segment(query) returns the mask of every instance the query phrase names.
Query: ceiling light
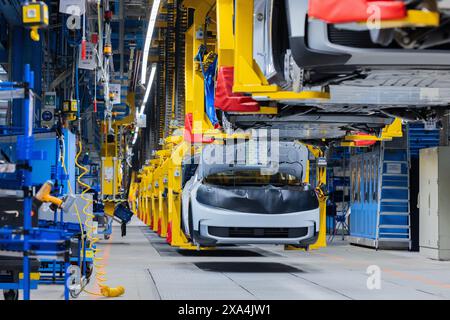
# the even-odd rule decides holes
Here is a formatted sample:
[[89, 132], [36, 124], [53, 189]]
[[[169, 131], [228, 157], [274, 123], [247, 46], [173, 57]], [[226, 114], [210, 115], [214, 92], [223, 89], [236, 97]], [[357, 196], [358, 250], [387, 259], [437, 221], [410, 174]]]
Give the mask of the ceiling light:
[[132, 143], [133, 146], [136, 142], [138, 137], [139, 132], [139, 128], [137, 128], [134, 135]]
[[155, 78], [157, 65], [155, 64], [153, 64], [149, 80], [147, 86], [143, 101], [140, 109], [139, 114], [141, 114], [144, 112], [146, 104], [148, 101], [153, 83]]
[[161, 1], [162, 0], [154, 0], [149, 20], [147, 32], [145, 40], [144, 48], [143, 53], [143, 57], [141, 73], [141, 84], [145, 84], [146, 82], [148, 58], [149, 56], [150, 47], [152, 40], [153, 34], [155, 27]]

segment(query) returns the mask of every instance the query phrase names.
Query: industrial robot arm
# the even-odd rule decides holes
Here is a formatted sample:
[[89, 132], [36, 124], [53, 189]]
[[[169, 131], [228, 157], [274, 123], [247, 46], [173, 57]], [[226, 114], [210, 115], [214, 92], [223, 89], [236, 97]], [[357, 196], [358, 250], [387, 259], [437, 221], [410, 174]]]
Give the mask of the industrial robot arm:
[[64, 212], [68, 212], [73, 205], [75, 201], [75, 196], [70, 194], [62, 198], [55, 197], [50, 194], [54, 184], [52, 181], [48, 180], [42, 186], [38, 192], [35, 197], [38, 200], [42, 202], [50, 203], [56, 207], [62, 209]]

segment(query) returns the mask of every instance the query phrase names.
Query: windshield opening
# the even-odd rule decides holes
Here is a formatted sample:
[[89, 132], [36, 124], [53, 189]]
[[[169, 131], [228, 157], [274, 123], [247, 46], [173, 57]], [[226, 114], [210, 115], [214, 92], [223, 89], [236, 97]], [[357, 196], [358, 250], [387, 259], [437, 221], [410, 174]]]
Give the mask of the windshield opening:
[[230, 170], [228, 171], [212, 174], [205, 178], [204, 182], [208, 184], [226, 186], [262, 186], [266, 185], [281, 186], [303, 186], [303, 181], [299, 178], [289, 174], [279, 172], [274, 174], [264, 174], [259, 170], [240, 170], [238, 171]]

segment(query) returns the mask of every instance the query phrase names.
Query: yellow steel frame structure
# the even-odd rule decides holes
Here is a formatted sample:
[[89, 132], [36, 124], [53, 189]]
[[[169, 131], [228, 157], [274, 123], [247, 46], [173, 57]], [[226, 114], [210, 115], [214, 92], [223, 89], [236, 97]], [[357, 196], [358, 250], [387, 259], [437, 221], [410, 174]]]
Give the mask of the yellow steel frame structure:
[[[316, 188], [316, 192], [318, 196], [319, 204], [320, 217], [319, 234], [316, 242], [308, 247], [312, 250], [322, 248], [327, 246], [326, 239], [326, 204], [328, 197], [323, 191], [322, 187], [326, 185], [327, 181], [327, 171], [326, 167], [316, 166], [316, 180], [317, 184]], [[324, 151], [321, 149], [312, 145], [306, 145], [309, 151], [316, 159], [320, 158], [324, 156]], [[308, 160], [306, 170], [306, 177], [305, 182], [310, 184], [310, 163]], [[284, 250], [300, 250], [304, 250], [303, 248], [299, 248], [291, 245], [286, 245]]]
[[130, 206], [131, 211], [139, 218], [139, 216], [137, 210], [137, 203], [139, 196], [140, 192], [140, 188], [139, 188], [137, 183], [136, 182], [136, 176], [137, 176], [135, 172], [133, 172], [131, 178], [130, 188], [128, 196], [128, 202]]
[[[109, 143], [105, 134], [103, 137], [103, 142], [101, 148], [102, 165], [101, 166], [101, 188], [103, 197], [104, 209], [105, 214], [111, 217], [114, 216], [114, 211], [117, 204], [121, 202], [125, 201], [120, 193], [120, 187], [122, 183], [122, 176], [121, 163], [119, 157], [119, 151], [120, 141], [118, 141], [120, 126], [126, 126], [134, 122], [135, 106], [135, 93], [128, 93], [126, 100], [126, 103], [130, 110], [130, 112], [128, 116], [120, 120], [114, 120], [112, 124], [112, 128], [114, 131], [114, 141]], [[107, 122], [103, 121], [102, 125], [105, 133], [107, 130]]]
[[183, 141], [181, 136], [176, 137], [172, 136], [166, 139], [166, 143], [163, 150], [158, 151], [155, 159], [145, 166], [140, 173], [139, 194], [137, 201], [139, 209], [136, 212], [138, 218], [144, 222], [162, 237], [167, 239], [171, 245], [185, 249], [198, 249], [188, 241], [181, 228], [181, 194], [182, 190], [181, 177], [181, 166], [184, 156], [190, 152], [191, 145]]
[[[440, 24], [440, 13], [436, 12], [421, 10], [408, 10], [405, 18], [401, 19], [385, 20], [380, 22], [377, 26], [382, 29], [391, 28], [396, 28], [419, 27], [438, 27]], [[363, 25], [367, 25], [367, 21], [362, 21], [357, 24]]]
[[[317, 183], [316, 192], [318, 195], [320, 215], [320, 219], [319, 234], [316, 243], [310, 246], [310, 249], [317, 249], [321, 248], [326, 247], [326, 204], [328, 197], [324, 192], [322, 188], [327, 182], [327, 168], [317, 165], [316, 170], [316, 179]], [[325, 156], [324, 151], [321, 149], [307, 144], [308, 149], [314, 156], [317, 160], [318, 159]]]
[[[141, 185], [139, 195], [147, 200], [140, 200], [146, 205], [141, 205], [144, 213], [139, 214], [141, 218], [149, 215], [148, 225], [162, 237], [167, 239], [172, 246], [188, 249], [197, 249], [188, 240], [181, 228], [181, 200], [182, 184], [181, 179], [182, 159], [194, 149], [190, 142], [184, 141], [183, 136], [175, 134], [165, 139], [163, 149], [156, 153], [156, 159], [143, 169], [143, 178], [145, 182]], [[186, 114], [192, 114], [193, 126], [192, 134], [202, 136], [206, 132], [216, 132], [212, 126], [205, 112], [204, 93], [204, 79], [198, 62], [193, 60], [200, 47], [204, 43], [204, 39], [197, 36], [199, 31], [204, 28], [207, 15], [213, 11], [216, 0], [185, 0], [184, 6], [195, 10], [192, 25], [186, 33], [185, 73], [186, 93]]]
[[204, 44], [204, 39], [197, 37], [197, 32], [204, 28], [207, 15], [214, 6], [216, 2], [215, 0], [185, 0], [183, 4], [186, 8], [195, 9], [193, 23], [186, 33], [186, 53], [185, 57], [186, 79], [186, 114], [192, 114], [193, 122], [194, 134], [202, 134], [204, 130], [209, 130], [213, 128], [205, 112], [204, 81], [199, 62], [193, 60], [197, 54], [200, 46]]
[[385, 141], [390, 141], [394, 138], [403, 136], [402, 124], [402, 120], [400, 118], [396, 118], [392, 124], [388, 125], [384, 128], [379, 136], [372, 135], [366, 134], [368, 135], [347, 135], [341, 143], [341, 147], [357, 147], [357, 142], [362, 141], [372, 141], [376, 142]]
[[149, 215], [150, 219], [149, 224], [153, 231], [157, 231], [158, 213], [159, 207], [159, 203], [158, 184], [155, 179], [156, 175], [155, 171], [159, 165], [160, 161], [159, 159], [155, 159], [150, 161], [151, 168], [150, 170], [151, 174], [148, 178], [148, 191], [149, 199], [150, 203], [148, 208], [149, 210]]
[[197, 247], [191, 244], [185, 235], [181, 228], [181, 207], [182, 185], [182, 177], [181, 166], [184, 156], [189, 153], [191, 148], [190, 144], [183, 142], [174, 148], [169, 164], [169, 180], [168, 187], [169, 191], [168, 198], [168, 209], [169, 221], [171, 228], [170, 243], [171, 245], [185, 249], [197, 249]]
[[[217, 144], [228, 138], [236, 138], [213, 128], [205, 112], [205, 97], [204, 80], [198, 62], [194, 59], [201, 45], [205, 44], [204, 39], [198, 35], [198, 31], [203, 30], [207, 16], [216, 13], [217, 38], [216, 47], [207, 42], [208, 50], [215, 50], [218, 55], [218, 66], [234, 66], [235, 76], [234, 91], [275, 100], [310, 99], [329, 99], [329, 94], [325, 92], [307, 91], [298, 93], [292, 92], [284, 92], [276, 86], [269, 84], [253, 59], [253, 0], [184, 0], [184, 6], [195, 10], [191, 27], [185, 33], [185, 68], [186, 100], [185, 112], [192, 115], [194, 137], [215, 138]], [[167, 238], [168, 242], [173, 246], [185, 249], [198, 249], [186, 237], [181, 227], [182, 161], [188, 155], [200, 152], [202, 141], [194, 143], [185, 140], [179, 129], [173, 135], [165, 139], [162, 149], [156, 153], [156, 157], [144, 166], [132, 185], [138, 192], [138, 196], [129, 198], [136, 215], [162, 237]], [[317, 191], [319, 196], [320, 214], [320, 229], [318, 241], [309, 248], [316, 249], [326, 246], [326, 196], [321, 188], [326, 182], [326, 168], [317, 167]], [[349, 136], [346, 142], [350, 144], [362, 139], [372, 140], [377, 139], [384, 140], [401, 135], [401, 120], [396, 120], [391, 126], [387, 126], [380, 137]], [[259, 113], [276, 114], [278, 108], [263, 106]], [[323, 151], [310, 145], [309, 150], [317, 158], [323, 157]]]
[[[231, 45], [232, 40], [221, 38], [219, 41], [219, 55], [221, 50], [220, 46], [223, 45], [223, 49], [229, 57], [231, 50], [234, 50], [234, 82], [233, 91], [246, 93], [261, 97], [266, 97], [271, 100], [293, 100], [316, 99], [330, 99], [329, 93], [320, 91], [287, 92], [282, 90], [278, 86], [269, 84], [253, 57], [253, 32], [254, 0], [223, 0], [218, 0], [219, 21], [218, 26], [219, 30], [218, 35], [226, 38], [230, 37], [233, 38], [234, 46]], [[228, 57], [222, 61], [219, 61], [219, 66], [223, 66], [226, 61], [227, 64], [232, 61]], [[234, 33], [232, 27], [233, 15], [235, 19]], [[226, 17], [229, 22], [222, 22]], [[234, 1], [235, 8], [233, 8], [233, 1]]]
[[152, 197], [151, 189], [151, 185], [153, 170], [153, 166], [145, 166], [142, 170], [138, 177], [140, 180], [139, 187], [138, 185], [139, 195], [137, 200], [138, 204], [138, 208], [137, 213], [138, 218], [146, 224], [151, 226], [151, 215], [150, 217], [151, 209], [150, 211], [151, 205], [151, 195]]
[[154, 190], [153, 195], [155, 212], [153, 222], [153, 230], [157, 232], [161, 237], [167, 237], [168, 215], [168, 201], [167, 197], [168, 189], [168, 169], [170, 153], [170, 150], [165, 149], [157, 152], [157, 156], [160, 160], [160, 165], [155, 169], [153, 178], [154, 184]]

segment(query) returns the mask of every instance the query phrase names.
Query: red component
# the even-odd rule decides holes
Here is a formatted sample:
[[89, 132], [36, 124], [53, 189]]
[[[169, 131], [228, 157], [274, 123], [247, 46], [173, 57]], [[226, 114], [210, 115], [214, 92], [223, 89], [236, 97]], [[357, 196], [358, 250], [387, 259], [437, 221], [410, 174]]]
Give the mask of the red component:
[[[376, 144], [377, 141], [375, 140], [359, 140], [361, 141], [356, 141], [354, 142], [356, 147], [368, 147]], [[367, 136], [367, 134], [361, 133], [357, 133], [354, 135], [359, 136]], [[376, 139], [375, 136], [374, 139]]]
[[170, 222], [169, 221], [168, 226], [167, 233], [166, 242], [170, 244], [171, 244], [172, 240], [172, 223]]
[[377, 1], [371, 0], [309, 0], [309, 9], [308, 14], [311, 17], [323, 20], [329, 23], [338, 23], [359, 22], [371, 19], [379, 13], [379, 19], [384, 20], [401, 19], [407, 16], [407, 11], [404, 1], [392, 0]]
[[82, 60], [86, 60], [86, 39], [82, 39], [81, 46], [81, 58]]
[[161, 222], [161, 218], [158, 219], [157, 234], [160, 235], [161, 235], [161, 231], [162, 227]]
[[207, 139], [203, 137], [203, 134], [193, 134], [193, 117], [192, 113], [188, 113], [185, 117], [185, 123], [184, 138], [186, 142], [195, 143], [210, 143], [214, 142], [214, 138], [209, 138]]
[[217, 82], [215, 100], [215, 107], [221, 110], [231, 112], [258, 112], [260, 109], [258, 102], [251, 98], [240, 93], [233, 93], [234, 73], [234, 67], [220, 67], [217, 78]]
[[98, 42], [98, 34], [96, 33], [92, 33], [91, 36], [91, 41], [93, 44], [97, 44]]
[[110, 22], [112, 19], [113, 13], [110, 9], [109, 11], [105, 11], [104, 16], [104, 18], [106, 22]]
[[372, 141], [368, 140], [370, 141], [356, 141], [355, 144], [356, 147], [368, 147], [373, 145], [376, 144], [376, 141]]
[[93, 103], [94, 105], [94, 112], [97, 112], [97, 101], [95, 98]]

